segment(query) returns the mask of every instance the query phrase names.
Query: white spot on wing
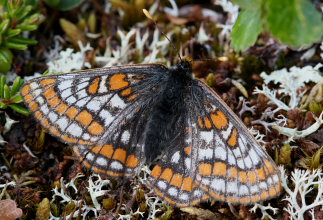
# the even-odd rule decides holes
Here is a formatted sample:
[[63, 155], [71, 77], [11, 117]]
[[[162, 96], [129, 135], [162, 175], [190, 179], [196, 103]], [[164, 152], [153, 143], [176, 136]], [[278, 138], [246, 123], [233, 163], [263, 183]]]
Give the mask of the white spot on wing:
[[41, 110], [44, 114], [48, 114], [49, 112], [49, 110], [47, 106], [46, 105], [42, 105], [40, 109], [41, 109]]
[[170, 187], [168, 190], [169, 195], [173, 196], [174, 197], [178, 195], [178, 189], [177, 189], [174, 187]]
[[101, 102], [97, 100], [92, 99], [89, 103], [88, 101], [87, 107], [89, 110], [96, 111], [101, 109]]
[[161, 189], [166, 189], [167, 186], [165, 182], [163, 181], [158, 181], [157, 186]]
[[103, 109], [99, 114], [101, 118], [105, 121], [105, 126], [108, 126], [114, 119], [114, 118], [110, 113], [109, 111]]
[[82, 134], [82, 129], [75, 123], [71, 123], [73, 124], [70, 124], [68, 128], [65, 130], [72, 135], [77, 137]]
[[211, 159], [213, 156], [213, 149], [207, 148], [209, 149], [200, 149], [198, 152], [198, 157], [200, 160], [207, 159]]
[[89, 161], [93, 161], [94, 157], [94, 154], [90, 152], [89, 151], [86, 155], [86, 159]]
[[204, 140], [206, 143], [207, 144], [211, 143], [211, 142], [213, 138], [213, 132], [212, 130], [210, 131], [201, 131], [200, 134], [200, 139]]
[[95, 164], [96, 163], [100, 166], [107, 166], [107, 160], [105, 158], [99, 157], [95, 160]]
[[124, 108], [126, 105], [124, 101], [123, 101], [116, 93], [110, 101], [109, 104], [113, 107]]
[[117, 161], [113, 161], [110, 166], [111, 166], [111, 168], [118, 170], [124, 169], [123, 168], [123, 167], [121, 163]]
[[225, 181], [222, 179], [218, 178], [214, 178], [211, 183], [211, 188], [217, 191], [222, 192], [224, 193], [225, 191]]
[[130, 138], [130, 134], [128, 130], [124, 131], [121, 137], [121, 141], [125, 144], [127, 144], [128, 143]]
[[55, 122], [57, 120], [58, 116], [58, 115], [53, 112], [50, 112], [48, 116], [51, 122]]
[[73, 84], [73, 80], [64, 80], [60, 82], [58, 86], [58, 89], [61, 91], [72, 87]]
[[107, 76], [103, 76], [101, 79], [98, 92], [101, 93], [106, 93], [108, 91], [106, 85], [105, 85], [107, 78]]
[[187, 193], [181, 193], [179, 197], [181, 199], [179, 200], [187, 201], [189, 197]]
[[236, 163], [236, 160], [232, 153], [229, 151], [228, 154], [228, 161], [229, 165], [234, 165], [235, 167]]
[[245, 159], [244, 157], [244, 161], [247, 168], [250, 169], [253, 165], [253, 164], [250, 157], [248, 155]]
[[259, 193], [258, 187], [256, 183], [254, 186], [253, 184], [250, 188], [251, 195], [252, 194]]
[[78, 100], [73, 96], [71, 96], [65, 101], [69, 104], [73, 104]]
[[244, 160], [242, 159], [238, 159], [237, 161], [237, 165], [240, 167], [238, 168], [245, 169], [245, 167]]
[[180, 158], [180, 154], [178, 150], [176, 153], [174, 153], [171, 159], [171, 162], [177, 164], [178, 163]]
[[69, 89], [67, 89], [62, 92], [61, 93], [61, 97], [65, 99], [73, 94], [72, 93], [71, 88], [70, 87]]
[[222, 160], [226, 160], [226, 150], [222, 147], [216, 147], [215, 150], [215, 157]]
[[240, 196], [243, 195], [248, 195], [249, 193], [248, 187], [245, 185], [241, 185], [239, 190], [239, 194]]
[[90, 97], [89, 97], [82, 99], [76, 102], [75, 105], [78, 107], [82, 108], [90, 99]]
[[[85, 82], [84, 82], [77, 85], [77, 91], [81, 90], [86, 87], [87, 87], [89, 83], [87, 82], [89, 81]], [[84, 89], [84, 91], [85, 91], [85, 90]]]
[[58, 124], [59, 128], [63, 131], [64, 131], [69, 121], [68, 120], [66, 117], [61, 117], [57, 120], [56, 124]]
[[226, 183], [228, 184], [227, 185], [226, 187], [227, 193], [237, 193], [238, 185], [237, 187], [237, 182], [235, 181], [230, 181]]
[[229, 126], [228, 126], [227, 130], [221, 132], [222, 135], [224, 140], [227, 140], [230, 134], [231, 134], [232, 126], [233, 128], [232, 123], [229, 122]]

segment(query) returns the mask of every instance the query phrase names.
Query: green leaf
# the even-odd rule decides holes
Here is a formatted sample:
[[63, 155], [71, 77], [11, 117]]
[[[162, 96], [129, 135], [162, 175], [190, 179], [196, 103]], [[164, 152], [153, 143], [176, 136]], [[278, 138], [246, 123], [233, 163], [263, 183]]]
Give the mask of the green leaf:
[[7, 107], [8, 106], [4, 103], [0, 101], [0, 109], [6, 109]]
[[254, 10], [262, 8], [261, 7], [262, 0], [230, 0], [234, 3], [238, 5], [243, 9], [250, 9]]
[[10, 29], [9, 31], [8, 29], [7, 37], [9, 38], [17, 35], [21, 33], [21, 29]]
[[29, 110], [24, 107], [20, 106], [22, 105], [16, 104], [12, 104], [8, 106], [13, 109], [15, 111], [21, 114], [28, 116], [30, 114]]
[[3, 94], [4, 98], [5, 99], [9, 100], [10, 98], [10, 90], [9, 86], [5, 84], [4, 86], [4, 90]]
[[[0, 48], [0, 73], [4, 73], [10, 70], [12, 62], [13, 56], [12, 52], [9, 49], [5, 48]], [[1, 90], [0, 93], [1, 95]]]
[[8, 40], [8, 42], [12, 43], [23, 44], [37, 44], [37, 41], [35, 40], [22, 37], [15, 36], [17, 37], [13, 37]]
[[12, 102], [15, 103], [20, 103], [24, 100], [23, 99], [21, 95], [17, 95], [12, 98], [11, 99]]
[[309, 45], [320, 40], [323, 34], [323, 25], [321, 13], [315, 9], [315, 7], [310, 1], [306, 0], [283, 0], [285, 1], [277, 0], [269, 0], [265, 2], [267, 11], [266, 17], [265, 17], [268, 27], [269, 31], [271, 31], [272, 35], [283, 43], [293, 47], [299, 47]]
[[0, 98], [3, 98], [4, 97], [4, 93], [3, 95], [4, 91], [4, 86], [6, 83], [6, 76], [2, 75], [1, 77], [0, 75]]
[[84, 0], [52, 0], [45, 0], [46, 4], [47, 4], [51, 7], [55, 8], [59, 10], [64, 11], [70, 10], [80, 5]]
[[27, 49], [27, 45], [23, 44], [9, 42], [5, 42], [4, 44], [3, 42], [4, 47], [14, 49], [21, 50], [25, 50]]
[[231, 44], [235, 50], [239, 51], [243, 51], [247, 49], [255, 43], [259, 34], [262, 32], [263, 28], [261, 21], [261, 11], [259, 10], [243, 10], [239, 15], [237, 20], [232, 30], [231, 37]]
[[37, 29], [38, 27], [38, 25], [33, 24], [35, 25], [29, 24], [27, 25], [17, 25], [17, 29], [18, 28], [24, 31], [33, 31]]
[[17, 77], [16, 77], [11, 88], [10, 96], [12, 96], [16, 94], [19, 90], [20, 89], [19, 85], [20, 85], [21, 78], [19, 76]]

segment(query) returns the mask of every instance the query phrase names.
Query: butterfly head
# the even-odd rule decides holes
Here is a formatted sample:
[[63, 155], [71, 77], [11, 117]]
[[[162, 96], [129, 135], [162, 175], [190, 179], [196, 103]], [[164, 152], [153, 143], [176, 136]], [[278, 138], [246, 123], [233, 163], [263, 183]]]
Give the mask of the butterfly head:
[[186, 78], [192, 78], [192, 61], [189, 57], [185, 57], [175, 66], [174, 70], [175, 74], [179, 75]]

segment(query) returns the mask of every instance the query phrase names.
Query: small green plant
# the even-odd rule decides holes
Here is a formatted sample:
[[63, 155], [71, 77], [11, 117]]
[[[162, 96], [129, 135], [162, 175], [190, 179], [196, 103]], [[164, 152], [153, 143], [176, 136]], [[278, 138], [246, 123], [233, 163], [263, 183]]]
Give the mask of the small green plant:
[[9, 107], [15, 111], [24, 115], [28, 115], [30, 114], [28, 110], [20, 105], [19, 103], [23, 102], [23, 100], [19, 92], [24, 83], [24, 82], [20, 77], [16, 77], [16, 78], [13, 83], [12, 86], [8, 86], [6, 82], [6, 76], [2, 75], [1, 77], [0, 75], [0, 109], [5, 109]]
[[320, 40], [323, 34], [323, 27], [322, 14], [317, 10], [312, 2], [308, 0], [239, 0], [231, 0], [240, 6], [241, 10], [237, 20], [233, 28], [231, 36], [232, 40], [231, 42], [234, 49], [243, 51], [247, 49], [255, 43], [260, 33], [267, 31], [274, 37], [284, 44], [295, 48], [309, 45]]
[[37, 29], [40, 23], [44, 21], [44, 16], [38, 12], [34, 12], [34, 6], [28, 4], [27, 0], [0, 0], [0, 73], [3, 73], [9, 71], [11, 67], [13, 55], [10, 49], [22, 50], [26, 50], [28, 45], [36, 44], [38, 42], [32, 39], [26, 38], [21, 36], [22, 32], [27, 31], [33, 31]]

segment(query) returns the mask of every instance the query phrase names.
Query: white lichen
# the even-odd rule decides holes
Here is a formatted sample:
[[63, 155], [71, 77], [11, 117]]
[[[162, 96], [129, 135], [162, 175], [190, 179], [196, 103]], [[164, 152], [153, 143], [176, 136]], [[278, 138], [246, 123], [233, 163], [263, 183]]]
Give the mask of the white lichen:
[[[312, 214], [312, 218], [314, 219], [314, 214], [313, 209], [318, 206], [323, 206], [323, 174], [321, 169], [313, 170], [314, 171], [295, 169], [291, 174], [291, 180], [293, 184], [288, 185], [288, 177], [285, 173], [284, 167], [279, 167], [281, 174], [282, 186], [286, 192], [287, 197], [283, 199], [288, 202], [288, 207], [283, 209], [288, 213], [291, 220], [300, 220], [304, 219], [306, 211]], [[309, 200], [308, 195], [315, 195], [313, 199]]]
[[76, 52], [75, 53], [73, 48], [68, 48], [65, 50], [61, 50], [57, 55], [57, 49], [55, 49], [55, 53], [47, 53], [49, 54], [47, 58], [50, 60], [47, 63], [48, 69], [50, 74], [57, 73], [65, 73], [70, 72], [74, 70], [80, 70], [84, 68], [84, 67], [88, 68], [92, 68], [90, 63], [85, 61], [87, 51], [93, 50], [93, 48], [88, 44], [84, 47], [80, 41], [79, 43], [80, 51]]
[[269, 204], [265, 206], [261, 204], [257, 203], [250, 209], [251, 212], [256, 213], [257, 209], [261, 209], [260, 210], [262, 214], [262, 215], [261, 219], [265, 219], [265, 217], [270, 218], [268, 219], [273, 220], [276, 218], [274, 218], [266, 211], [272, 211], [274, 215], [275, 215], [278, 209], [279, 208], [275, 208], [270, 205], [270, 202]]
[[323, 123], [323, 111], [317, 119], [316, 117], [316, 122], [312, 125], [306, 129], [302, 130], [297, 130], [296, 128], [292, 129], [293, 128], [288, 128], [280, 126], [277, 124], [273, 124], [272, 127], [273, 128], [279, 131], [279, 133], [284, 135], [287, 136], [288, 136], [288, 140], [287, 140], [283, 143], [288, 143], [295, 140], [296, 139], [303, 138], [317, 131]]
[[[263, 89], [261, 90], [257, 88], [255, 91], [256, 94], [263, 94], [271, 100], [271, 104], [275, 104], [279, 107], [274, 111], [278, 111], [277, 109], [289, 110], [297, 107], [302, 96], [298, 91], [300, 88], [304, 87], [306, 83], [310, 82], [314, 82], [318, 83], [322, 78], [320, 74], [319, 69], [323, 64], [319, 64], [314, 67], [310, 66], [306, 66], [302, 68], [296, 67], [295, 66], [290, 68], [289, 71], [285, 68], [280, 70], [274, 71], [268, 75], [264, 72], [259, 75], [264, 79], [264, 83], [268, 84], [271, 82], [280, 86], [278, 90], [272, 91], [266, 86], [263, 86]], [[276, 98], [276, 93], [280, 94], [280, 95], [289, 97], [289, 102], [290, 103], [286, 104]]]

